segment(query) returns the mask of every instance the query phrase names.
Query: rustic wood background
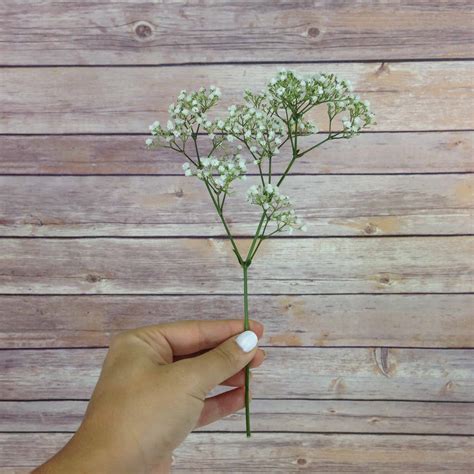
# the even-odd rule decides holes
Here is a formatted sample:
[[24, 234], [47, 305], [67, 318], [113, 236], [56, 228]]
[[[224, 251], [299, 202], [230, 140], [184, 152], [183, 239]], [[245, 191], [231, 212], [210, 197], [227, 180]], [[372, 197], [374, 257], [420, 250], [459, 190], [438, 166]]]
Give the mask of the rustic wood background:
[[[149, 122], [164, 118], [169, 101], [180, 89], [215, 83], [223, 88], [225, 106], [245, 87], [260, 87], [284, 62], [301, 71], [334, 71], [354, 82], [358, 92], [371, 100], [379, 125], [348, 143], [334, 143], [301, 161], [287, 187], [310, 225], [308, 235], [266, 242], [251, 271], [251, 313], [266, 324], [267, 361], [254, 376], [253, 439], [245, 440], [241, 412], [192, 435], [176, 453], [175, 472], [237, 473], [348, 472], [400, 473], [473, 472], [474, 395], [473, 252], [473, 10], [471, 1], [395, 1], [389, 2], [322, 1], [87, 1], [27, 2], [3, 0], [0, 10], [0, 473], [24, 473], [59, 449], [77, 428], [98, 375], [110, 335], [125, 328], [183, 318], [218, 318], [241, 315], [240, 273], [201, 185], [182, 178], [179, 160], [167, 153], [147, 153], [142, 146]], [[245, 246], [253, 215], [246, 206], [234, 205], [231, 224]]]

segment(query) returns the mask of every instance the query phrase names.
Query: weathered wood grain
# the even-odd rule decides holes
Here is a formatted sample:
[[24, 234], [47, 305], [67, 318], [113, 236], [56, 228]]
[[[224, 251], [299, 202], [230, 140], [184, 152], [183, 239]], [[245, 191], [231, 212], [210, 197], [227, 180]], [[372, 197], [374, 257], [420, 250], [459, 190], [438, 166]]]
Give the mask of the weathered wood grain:
[[[151, 152], [146, 150], [144, 144], [145, 136], [111, 135], [76, 135], [22, 136], [0, 135], [0, 174], [119, 174], [182, 174], [181, 157], [170, 150], [162, 149]], [[293, 168], [297, 173], [320, 173], [324, 174], [343, 173], [433, 173], [474, 171], [473, 151], [474, 147], [474, 132], [466, 131], [441, 132], [367, 133], [352, 140], [344, 140], [328, 143], [300, 158]], [[282, 171], [281, 165], [285, 162], [283, 157], [272, 160], [275, 172]], [[200, 149], [210, 151], [207, 138], [201, 138]]]
[[[0, 177], [0, 236], [225, 236], [225, 231], [202, 181], [181, 176], [165, 177]], [[308, 235], [318, 236], [347, 235], [459, 234], [474, 233], [474, 226], [465, 225], [474, 218], [474, 175], [454, 175], [338, 176], [294, 176], [281, 187], [293, 200], [298, 213], [308, 224]], [[245, 193], [249, 186], [260, 181], [255, 175], [244, 182], [234, 183], [235, 194], [226, 201], [225, 213], [229, 220], [232, 233], [237, 236], [253, 236], [261, 211], [260, 207], [249, 205], [245, 200]]]
[[352, 9], [350, 3], [325, 1], [251, 1], [237, 2], [227, 1], [138, 3], [133, 1], [119, 2], [89, 1], [86, 6], [70, 1], [47, 2], [32, 9], [23, 9], [21, 3], [5, 0], [0, 7], [0, 40], [3, 45], [1, 64], [150, 64], [204, 62], [254, 61], [329, 60], [472, 57], [472, 5], [466, 1], [436, 2], [362, 2]]
[[[223, 112], [229, 104], [241, 100], [243, 88], [258, 90], [274, 75], [279, 65], [270, 65], [182, 66], [178, 71], [175, 67], [57, 68], [0, 68], [0, 100], [2, 104], [0, 133], [124, 133], [128, 132], [147, 133], [148, 124], [157, 119], [164, 120], [168, 115], [168, 106], [182, 89], [191, 89], [213, 83], [223, 87], [223, 101], [216, 108], [216, 114]], [[316, 72], [331, 71], [353, 82], [357, 93], [372, 102], [378, 124], [371, 129], [379, 131], [402, 131], [471, 129], [472, 124], [472, 81], [473, 63], [468, 61], [450, 62], [405, 62], [389, 64], [359, 63], [329, 63], [313, 65], [295, 65], [293, 69], [303, 72]], [[322, 130], [327, 129], [325, 108], [321, 107], [318, 113], [309, 113], [309, 117], [316, 120]]]
[[[252, 399], [252, 432], [305, 432], [338, 433], [378, 433], [445, 434], [465, 435], [474, 434], [474, 404], [443, 402], [357, 401], [333, 400], [268, 400]], [[87, 407], [87, 401], [26, 401], [0, 402], [0, 432], [73, 432], [77, 430]], [[220, 431], [243, 432], [245, 412], [241, 411], [202, 428], [197, 431]]]
[[[254, 433], [251, 444], [239, 433], [192, 433], [174, 453], [173, 473], [187, 473], [191, 471], [201, 473], [280, 473], [285, 474], [301, 472], [339, 473], [343, 472], [388, 474], [414, 472], [427, 474], [453, 472], [470, 473], [474, 465], [470, 453], [474, 446], [474, 439], [470, 437], [385, 435], [330, 435], [270, 433]], [[59, 433], [24, 434], [4, 433], [0, 435], [0, 455], [4, 462], [0, 474], [25, 474], [46, 460], [66, 444], [72, 435]]]
[[[268, 347], [267, 358], [262, 366], [254, 370], [253, 393], [255, 398], [367, 399], [457, 401], [474, 401], [474, 369], [472, 350], [466, 349], [320, 348], [282, 348]], [[86, 398], [90, 397], [98, 376], [107, 349], [56, 349], [8, 350], [0, 351], [0, 399], [7, 400]]]
[[[134, 294], [204, 294], [211, 293], [240, 294], [242, 290], [241, 270], [226, 239], [94, 239], [0, 239], [0, 294], [91, 294], [95, 293]], [[472, 258], [474, 237], [450, 237], [270, 239], [262, 245], [249, 271], [250, 293], [312, 294], [317, 293], [374, 293], [453, 292], [473, 292]], [[250, 239], [240, 239], [238, 243], [242, 253], [250, 244]]]
[[[252, 296], [250, 302], [252, 317], [266, 325], [262, 344], [276, 346], [375, 346], [460, 348], [474, 347], [474, 326], [472, 322], [474, 295], [450, 294], [430, 295], [308, 295]], [[231, 317], [242, 318], [242, 296], [199, 295], [159, 296], [9, 296], [0, 296], [0, 348], [94, 347], [108, 345], [110, 336], [118, 332], [135, 327], [174, 321], [205, 318], [215, 320]]]

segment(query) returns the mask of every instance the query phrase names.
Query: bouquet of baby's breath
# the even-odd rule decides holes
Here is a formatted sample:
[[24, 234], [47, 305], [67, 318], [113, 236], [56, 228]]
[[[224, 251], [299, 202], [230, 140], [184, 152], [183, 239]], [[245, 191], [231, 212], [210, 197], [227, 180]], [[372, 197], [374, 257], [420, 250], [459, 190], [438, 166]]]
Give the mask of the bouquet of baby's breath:
[[[277, 233], [285, 231], [292, 233], [294, 229], [305, 231], [306, 226], [293, 210], [290, 198], [281, 192], [280, 188], [292, 167], [302, 156], [331, 140], [348, 139], [359, 134], [362, 128], [374, 123], [374, 118], [369, 109], [369, 103], [354, 95], [349, 81], [339, 79], [333, 74], [315, 74], [305, 76], [283, 69], [258, 94], [246, 89], [241, 104], [228, 106], [228, 113], [223, 118], [212, 118], [207, 115], [219, 101], [221, 93], [218, 87], [202, 88], [195, 92], [181, 91], [175, 104], [169, 106], [170, 117], [164, 128], [157, 120], [150, 127], [152, 137], [145, 140], [148, 148], [165, 147], [182, 154], [185, 159], [183, 169], [186, 176], [194, 176], [203, 182], [224, 228], [236, 257], [243, 271], [244, 330], [249, 329], [248, 292], [248, 270], [262, 242]], [[231, 194], [233, 181], [245, 179], [249, 166], [255, 166], [254, 173], [259, 176], [259, 184], [250, 186], [246, 195], [247, 202], [259, 208], [261, 215], [248, 251], [244, 255], [239, 249], [228, 225], [224, 213], [226, 198]], [[327, 132], [320, 134], [316, 125], [307, 119], [307, 113], [319, 106], [324, 107], [327, 114]], [[288, 160], [283, 172], [279, 174], [272, 173], [272, 160], [281, 153], [285, 144], [288, 149]], [[249, 367], [246, 366], [245, 378], [246, 434], [250, 437], [249, 391]], [[205, 134], [210, 141], [211, 152], [203, 154], [199, 151], [198, 134]], [[340, 125], [336, 126], [336, 118], [341, 120]]]

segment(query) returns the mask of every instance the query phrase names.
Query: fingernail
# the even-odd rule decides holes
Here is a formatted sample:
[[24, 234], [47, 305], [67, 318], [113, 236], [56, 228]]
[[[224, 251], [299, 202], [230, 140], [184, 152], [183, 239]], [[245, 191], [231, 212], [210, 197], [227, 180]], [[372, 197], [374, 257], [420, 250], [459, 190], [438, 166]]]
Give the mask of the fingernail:
[[258, 337], [257, 336], [253, 331], [245, 331], [239, 335], [236, 339], [236, 341], [240, 348], [245, 352], [249, 352], [254, 349], [257, 345], [258, 341]]

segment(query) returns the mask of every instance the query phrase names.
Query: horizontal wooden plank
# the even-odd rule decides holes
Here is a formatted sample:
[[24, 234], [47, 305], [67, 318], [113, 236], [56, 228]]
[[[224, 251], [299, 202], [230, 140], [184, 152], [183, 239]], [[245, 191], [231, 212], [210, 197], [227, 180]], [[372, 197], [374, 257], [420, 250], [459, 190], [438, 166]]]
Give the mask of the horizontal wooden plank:
[[[261, 433], [254, 434], [250, 443], [241, 433], [192, 433], [174, 453], [173, 473], [197, 472], [202, 473], [291, 473], [304, 472], [339, 473], [343, 472], [388, 474], [413, 472], [422, 473], [471, 472], [474, 465], [471, 454], [474, 447], [474, 437], [379, 435], [333, 435]], [[28, 468], [33, 468], [45, 461], [66, 444], [72, 435], [59, 433], [36, 433], [24, 434], [2, 433], [0, 437], [1, 474], [26, 474]]]
[[322, 60], [385, 59], [416, 58], [473, 57], [472, 6], [466, 1], [434, 2], [374, 2], [358, 4], [356, 9], [346, 2], [333, 3], [328, 0], [312, 1], [261, 1], [257, 4], [251, 1], [238, 2], [209, 0], [202, 2], [165, 2], [158, 5], [128, 1], [117, 4], [98, 0], [87, 2], [86, 6], [70, 1], [48, 2], [33, 9], [23, 9], [17, 2], [5, 0], [0, 7], [0, 40], [3, 45], [2, 64], [150, 64], [203, 62], [254, 61]]
[[[0, 293], [9, 294], [121, 294], [197, 294], [213, 293], [240, 294], [242, 290], [241, 270], [227, 240], [222, 239], [25, 239], [0, 238]], [[376, 238], [270, 239], [262, 245], [249, 271], [249, 292], [254, 293], [312, 294], [317, 293], [372, 293], [473, 292], [473, 255], [474, 237], [450, 237]], [[244, 254], [250, 243], [250, 239], [242, 239], [237, 243]]]
[[[279, 432], [366, 433], [452, 434], [459, 435], [474, 434], [474, 404], [468, 403], [436, 402], [362, 401], [328, 400], [265, 400], [255, 399], [251, 401], [252, 423], [252, 432]], [[87, 401], [28, 401], [0, 402], [0, 432], [75, 432], [79, 426], [87, 406]], [[200, 429], [199, 431], [221, 431], [242, 432], [245, 426], [245, 412], [241, 411]]]
[[[229, 104], [240, 101], [244, 88], [260, 89], [274, 74], [279, 65], [267, 65], [183, 66], [178, 69], [174, 67], [58, 68], [5, 68], [0, 70], [0, 101], [2, 105], [2, 119], [0, 123], [0, 133], [122, 133], [127, 132], [146, 133], [148, 124], [157, 119], [166, 120], [168, 106], [182, 89], [191, 89], [213, 83], [223, 87], [223, 101], [216, 108], [216, 114], [222, 113]], [[383, 131], [455, 130], [472, 128], [471, 115], [472, 81], [473, 63], [468, 61], [450, 62], [408, 62], [375, 64], [371, 63], [329, 63], [313, 65], [295, 65], [293, 69], [303, 72], [333, 72], [353, 82], [357, 93], [371, 101], [378, 123], [372, 130]], [[327, 115], [321, 106], [318, 113], [309, 114], [323, 130], [327, 129]]]
[[[175, 152], [165, 149], [149, 152], [144, 149], [145, 136], [111, 135], [80, 135], [20, 136], [2, 135], [0, 139], [0, 174], [182, 174], [182, 160]], [[474, 171], [474, 161], [472, 157], [474, 146], [474, 132], [465, 131], [442, 132], [366, 133], [356, 139], [328, 143], [300, 158], [293, 168], [296, 172], [329, 174], [338, 173], [418, 173], [465, 172]], [[278, 157], [273, 160], [274, 171], [280, 171], [284, 161]], [[200, 149], [209, 151], [208, 139], [200, 139]]]
[[[265, 324], [265, 332], [261, 344], [277, 346], [367, 346], [428, 347], [474, 347], [474, 326], [472, 322], [472, 309], [474, 305], [474, 295], [442, 294], [424, 295], [308, 295], [252, 296], [250, 302], [253, 317]], [[91, 347], [108, 345], [111, 334], [138, 326], [190, 319], [203, 318], [217, 320], [227, 317], [242, 318], [242, 296], [199, 295], [161, 296], [109, 296], [93, 295], [87, 296], [0, 296], [0, 348], [57, 347]]]
[[[160, 177], [0, 177], [0, 228], [1, 236], [225, 236], [225, 231], [202, 181], [182, 176]], [[474, 175], [454, 175], [338, 176], [292, 176], [282, 188], [293, 199], [297, 212], [308, 224], [308, 235], [319, 236], [344, 235], [464, 234], [473, 233], [472, 220], [474, 216]], [[249, 186], [259, 182], [259, 178], [252, 176], [245, 182], [239, 182], [234, 185], [235, 194], [226, 201], [225, 213], [229, 220], [232, 234], [252, 237], [260, 216], [261, 209], [246, 202], [245, 193]]]
[[[253, 392], [255, 398], [368, 399], [458, 401], [474, 401], [474, 367], [471, 349], [332, 348], [282, 348], [268, 347], [267, 358], [260, 368], [254, 369]], [[89, 397], [97, 380], [106, 349], [56, 349], [6, 350], [0, 351], [0, 400], [31, 399], [80, 399]]]

